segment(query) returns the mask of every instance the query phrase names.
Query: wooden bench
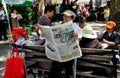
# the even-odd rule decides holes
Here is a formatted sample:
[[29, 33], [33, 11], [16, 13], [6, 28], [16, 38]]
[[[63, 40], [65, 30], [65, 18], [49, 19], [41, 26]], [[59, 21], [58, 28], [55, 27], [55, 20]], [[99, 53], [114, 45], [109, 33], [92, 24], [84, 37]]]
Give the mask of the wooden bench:
[[[78, 78], [82, 77], [87, 78], [108, 78], [112, 77], [117, 78], [117, 69], [118, 67], [117, 62], [118, 58], [117, 60], [115, 56], [119, 51], [120, 50], [103, 49], [99, 49], [87, 48], [81, 48], [83, 55], [81, 58], [78, 58], [77, 69], [77, 76], [79, 76]], [[34, 55], [39, 57], [32, 57], [25, 59], [28, 60], [36, 61], [45, 62], [52, 62], [52, 60], [48, 59], [45, 54], [45, 47], [43, 46], [26, 45], [22, 46], [19, 45], [18, 47], [23, 49], [22, 50], [21, 52], [25, 52], [23, 53]], [[87, 67], [87, 68], [91, 68], [91, 70], [94, 68], [106, 68], [113, 69], [113, 75], [108, 76], [96, 75], [95, 75], [91, 72], [87, 73], [83, 71], [80, 70], [82, 69], [78, 69], [82, 66]], [[48, 70], [43, 69], [39, 68], [31, 67], [26, 69], [29, 69], [43, 71], [50, 71]]]

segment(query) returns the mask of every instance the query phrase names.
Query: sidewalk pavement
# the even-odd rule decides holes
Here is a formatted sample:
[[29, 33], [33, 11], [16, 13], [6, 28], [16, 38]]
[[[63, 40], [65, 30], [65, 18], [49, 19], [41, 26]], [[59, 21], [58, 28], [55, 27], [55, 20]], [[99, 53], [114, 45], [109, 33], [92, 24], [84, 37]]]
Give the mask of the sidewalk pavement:
[[106, 23], [104, 22], [87, 22], [87, 25], [92, 27], [97, 33], [99, 36], [103, 31], [107, 30], [105, 28]]

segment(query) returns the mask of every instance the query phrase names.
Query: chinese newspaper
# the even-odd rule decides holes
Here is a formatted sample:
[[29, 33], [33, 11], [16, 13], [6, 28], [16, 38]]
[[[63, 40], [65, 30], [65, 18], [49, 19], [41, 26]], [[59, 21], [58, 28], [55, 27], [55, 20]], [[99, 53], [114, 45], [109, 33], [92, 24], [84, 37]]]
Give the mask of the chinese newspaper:
[[71, 36], [74, 34], [74, 30], [72, 24], [73, 26], [73, 22], [71, 21], [63, 24], [61, 24], [54, 26], [51, 27], [47, 26], [41, 26], [42, 31], [44, 34], [46, 39], [45, 48], [46, 52], [46, 56], [51, 59], [54, 60], [61, 62], [68, 61], [82, 56], [82, 54], [81, 50], [79, 46], [79, 44], [74, 37]]

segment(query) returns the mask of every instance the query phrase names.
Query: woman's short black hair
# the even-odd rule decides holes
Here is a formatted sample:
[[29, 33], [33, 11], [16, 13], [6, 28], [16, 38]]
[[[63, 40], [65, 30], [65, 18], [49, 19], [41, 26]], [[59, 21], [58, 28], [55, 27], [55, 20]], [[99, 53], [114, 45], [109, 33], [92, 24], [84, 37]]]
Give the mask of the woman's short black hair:
[[47, 5], [46, 7], [45, 5], [45, 9], [44, 13], [47, 13], [47, 11], [52, 12], [50, 11], [55, 11], [55, 6], [51, 5]]
[[79, 19], [79, 23], [81, 24], [85, 23], [85, 21], [82, 17], [80, 18]]
[[0, 7], [3, 7], [3, 4], [0, 3]]
[[12, 12], [17, 9], [13, 8], [12, 7], [11, 12]]

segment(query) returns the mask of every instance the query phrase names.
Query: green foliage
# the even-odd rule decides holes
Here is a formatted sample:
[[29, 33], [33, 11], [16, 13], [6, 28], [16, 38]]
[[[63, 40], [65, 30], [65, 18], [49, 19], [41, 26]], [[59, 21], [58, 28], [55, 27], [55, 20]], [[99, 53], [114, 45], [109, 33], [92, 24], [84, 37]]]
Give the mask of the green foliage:
[[29, 21], [29, 23], [34, 23], [32, 21], [34, 17], [34, 13], [30, 7], [26, 8], [26, 10], [28, 14], [27, 14]]
[[26, 27], [25, 23], [21, 23], [20, 26], [21, 27], [25, 28]]
[[117, 25], [116, 30], [116, 31], [120, 32], [120, 9], [119, 11], [120, 6], [119, 3], [120, 5], [120, 0], [111, 0], [110, 5], [110, 20], [116, 22]]

